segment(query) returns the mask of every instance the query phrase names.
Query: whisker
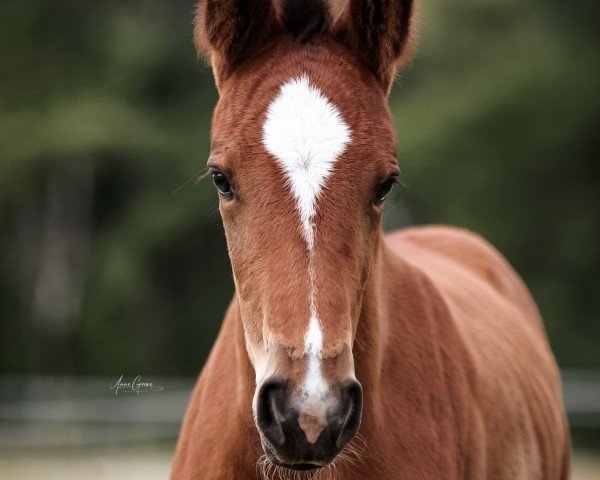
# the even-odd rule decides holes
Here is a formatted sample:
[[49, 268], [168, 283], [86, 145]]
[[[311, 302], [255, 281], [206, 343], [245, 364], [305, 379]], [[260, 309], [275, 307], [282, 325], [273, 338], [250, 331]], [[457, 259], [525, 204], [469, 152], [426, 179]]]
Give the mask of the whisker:
[[193, 181], [196, 180], [197, 182], [205, 176], [207, 174], [201, 175], [199, 175], [203, 172], [201, 171], [194, 173], [190, 178], [181, 185], [174, 190], [171, 194], [172, 196], [176, 194], [181, 190], [187, 186]]
[[203, 223], [206, 223], [215, 213], [219, 211], [219, 205], [217, 204], [218, 205], [214, 205], [205, 216]]

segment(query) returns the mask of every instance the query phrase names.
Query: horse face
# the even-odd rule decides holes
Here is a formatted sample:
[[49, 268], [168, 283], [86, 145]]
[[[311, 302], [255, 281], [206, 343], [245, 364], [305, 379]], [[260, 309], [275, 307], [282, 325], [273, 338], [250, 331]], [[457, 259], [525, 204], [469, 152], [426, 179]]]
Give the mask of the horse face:
[[[284, 58], [289, 60], [297, 56], [295, 70], [266, 61], [243, 75], [235, 75], [222, 87], [222, 96], [214, 117], [213, 150], [208, 165], [219, 193], [221, 212], [225, 228], [249, 356], [255, 368], [257, 386], [253, 408], [266, 451], [283, 464], [305, 466], [329, 463], [358, 430], [362, 401], [361, 388], [354, 375], [353, 341], [360, 315], [362, 296], [376, 248], [383, 201], [398, 174], [393, 133], [381, 89], [368, 82], [357, 84], [360, 68], [349, 61], [338, 71], [318, 67], [339, 50], [319, 47], [309, 55], [291, 44]], [[268, 74], [271, 78], [267, 85], [260, 80]]]
[[[201, 11], [200, 36], [212, 46], [212, 60], [220, 96], [213, 120], [212, 147], [208, 167], [219, 193], [220, 205], [231, 260], [248, 355], [255, 369], [256, 385], [252, 409], [266, 455], [271, 462], [297, 470], [328, 465], [359, 430], [362, 407], [362, 389], [354, 373], [353, 344], [361, 312], [362, 298], [376, 253], [383, 203], [398, 175], [394, 134], [386, 102], [387, 74], [374, 74], [348, 47], [332, 36], [323, 34], [315, 44], [305, 44], [289, 36], [271, 34], [278, 29], [275, 14], [262, 2], [264, 9], [263, 27], [257, 35], [274, 35], [270, 41], [264, 40], [251, 56], [236, 41], [223, 50], [210, 29], [210, 10]], [[244, 35], [251, 37], [255, 27], [250, 18], [244, 25]], [[339, 35], [349, 35], [342, 23]]]

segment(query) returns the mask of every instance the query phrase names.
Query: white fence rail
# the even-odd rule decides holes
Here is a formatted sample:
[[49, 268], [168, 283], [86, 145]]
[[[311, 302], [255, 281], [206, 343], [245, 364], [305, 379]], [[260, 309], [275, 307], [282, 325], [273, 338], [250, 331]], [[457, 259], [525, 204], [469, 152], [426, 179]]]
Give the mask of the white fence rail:
[[[174, 442], [195, 378], [178, 378], [142, 377], [141, 382], [151, 382], [162, 390], [136, 393], [126, 388], [121, 389], [117, 392], [109, 387], [117, 379], [101, 377], [13, 376], [0, 376], [0, 450], [39, 447], [43, 448], [115, 444], [122, 442]], [[571, 426], [580, 429], [600, 429], [600, 371], [583, 371], [569, 370], [563, 372], [563, 388], [565, 405]], [[122, 381], [131, 382], [135, 376], [125, 376]]]

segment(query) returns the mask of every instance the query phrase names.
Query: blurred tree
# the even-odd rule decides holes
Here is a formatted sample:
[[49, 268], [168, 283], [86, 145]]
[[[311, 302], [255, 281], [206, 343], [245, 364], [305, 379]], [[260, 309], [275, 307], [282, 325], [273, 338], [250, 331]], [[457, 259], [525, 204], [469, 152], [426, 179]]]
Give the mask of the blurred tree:
[[400, 147], [399, 158], [405, 179], [412, 186], [403, 200], [417, 223], [442, 222], [464, 226], [482, 234], [506, 255], [526, 281], [540, 306], [558, 362], [565, 367], [600, 366], [600, 196], [597, 129], [600, 125], [600, 97], [597, 81], [600, 70], [597, 58], [598, 30], [590, 25], [598, 4], [582, 0], [568, 5], [557, 2], [476, 1], [442, 2], [422, 2], [422, 25], [419, 52], [413, 66], [403, 75], [402, 88], [395, 91], [392, 102], [396, 115]]
[[[233, 289], [213, 188], [194, 181], [206, 163], [210, 119], [216, 96], [211, 73], [198, 65], [191, 41], [193, 0], [83, 3], [75, 0], [4, 0], [0, 5], [0, 39], [5, 47], [0, 77], [0, 372], [149, 373], [196, 374], [214, 339]], [[389, 206], [387, 225], [434, 222], [457, 224], [478, 231], [494, 243], [522, 273], [539, 303], [557, 356], [563, 366], [600, 366], [600, 223], [600, 199], [597, 131], [599, 110], [596, 4], [585, 0], [572, 3], [504, 0], [444, 2], [435, 0], [421, 3], [421, 39], [416, 59], [403, 75], [390, 101], [397, 120], [400, 165], [410, 188]]]
[[209, 120], [216, 97], [210, 71], [199, 69], [191, 39], [192, 2], [104, 2], [91, 5], [76, 1], [19, 1], [4, 1], [0, 7], [3, 43], [8, 46], [0, 83], [2, 164], [0, 168], [0, 240], [2, 246], [0, 368], [8, 372], [41, 371], [109, 372], [124, 370], [191, 373], [199, 369], [218, 327], [219, 318], [233, 290], [218, 216], [210, 215], [216, 204], [212, 190], [196, 187], [195, 176], [202, 169], [207, 152]]

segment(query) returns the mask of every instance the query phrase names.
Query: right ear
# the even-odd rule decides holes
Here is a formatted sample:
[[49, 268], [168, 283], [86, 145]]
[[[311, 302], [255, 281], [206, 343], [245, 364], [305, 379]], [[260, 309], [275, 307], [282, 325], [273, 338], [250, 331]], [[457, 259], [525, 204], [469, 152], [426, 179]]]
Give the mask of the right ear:
[[211, 62], [218, 88], [236, 67], [270, 39], [278, 28], [272, 0], [199, 0], [195, 20], [194, 39], [197, 51]]
[[414, 13], [416, 0], [349, 0], [334, 26], [334, 35], [342, 41], [375, 75], [384, 90], [388, 93], [395, 76], [397, 68], [409, 58], [412, 52], [412, 48], [414, 32]]

